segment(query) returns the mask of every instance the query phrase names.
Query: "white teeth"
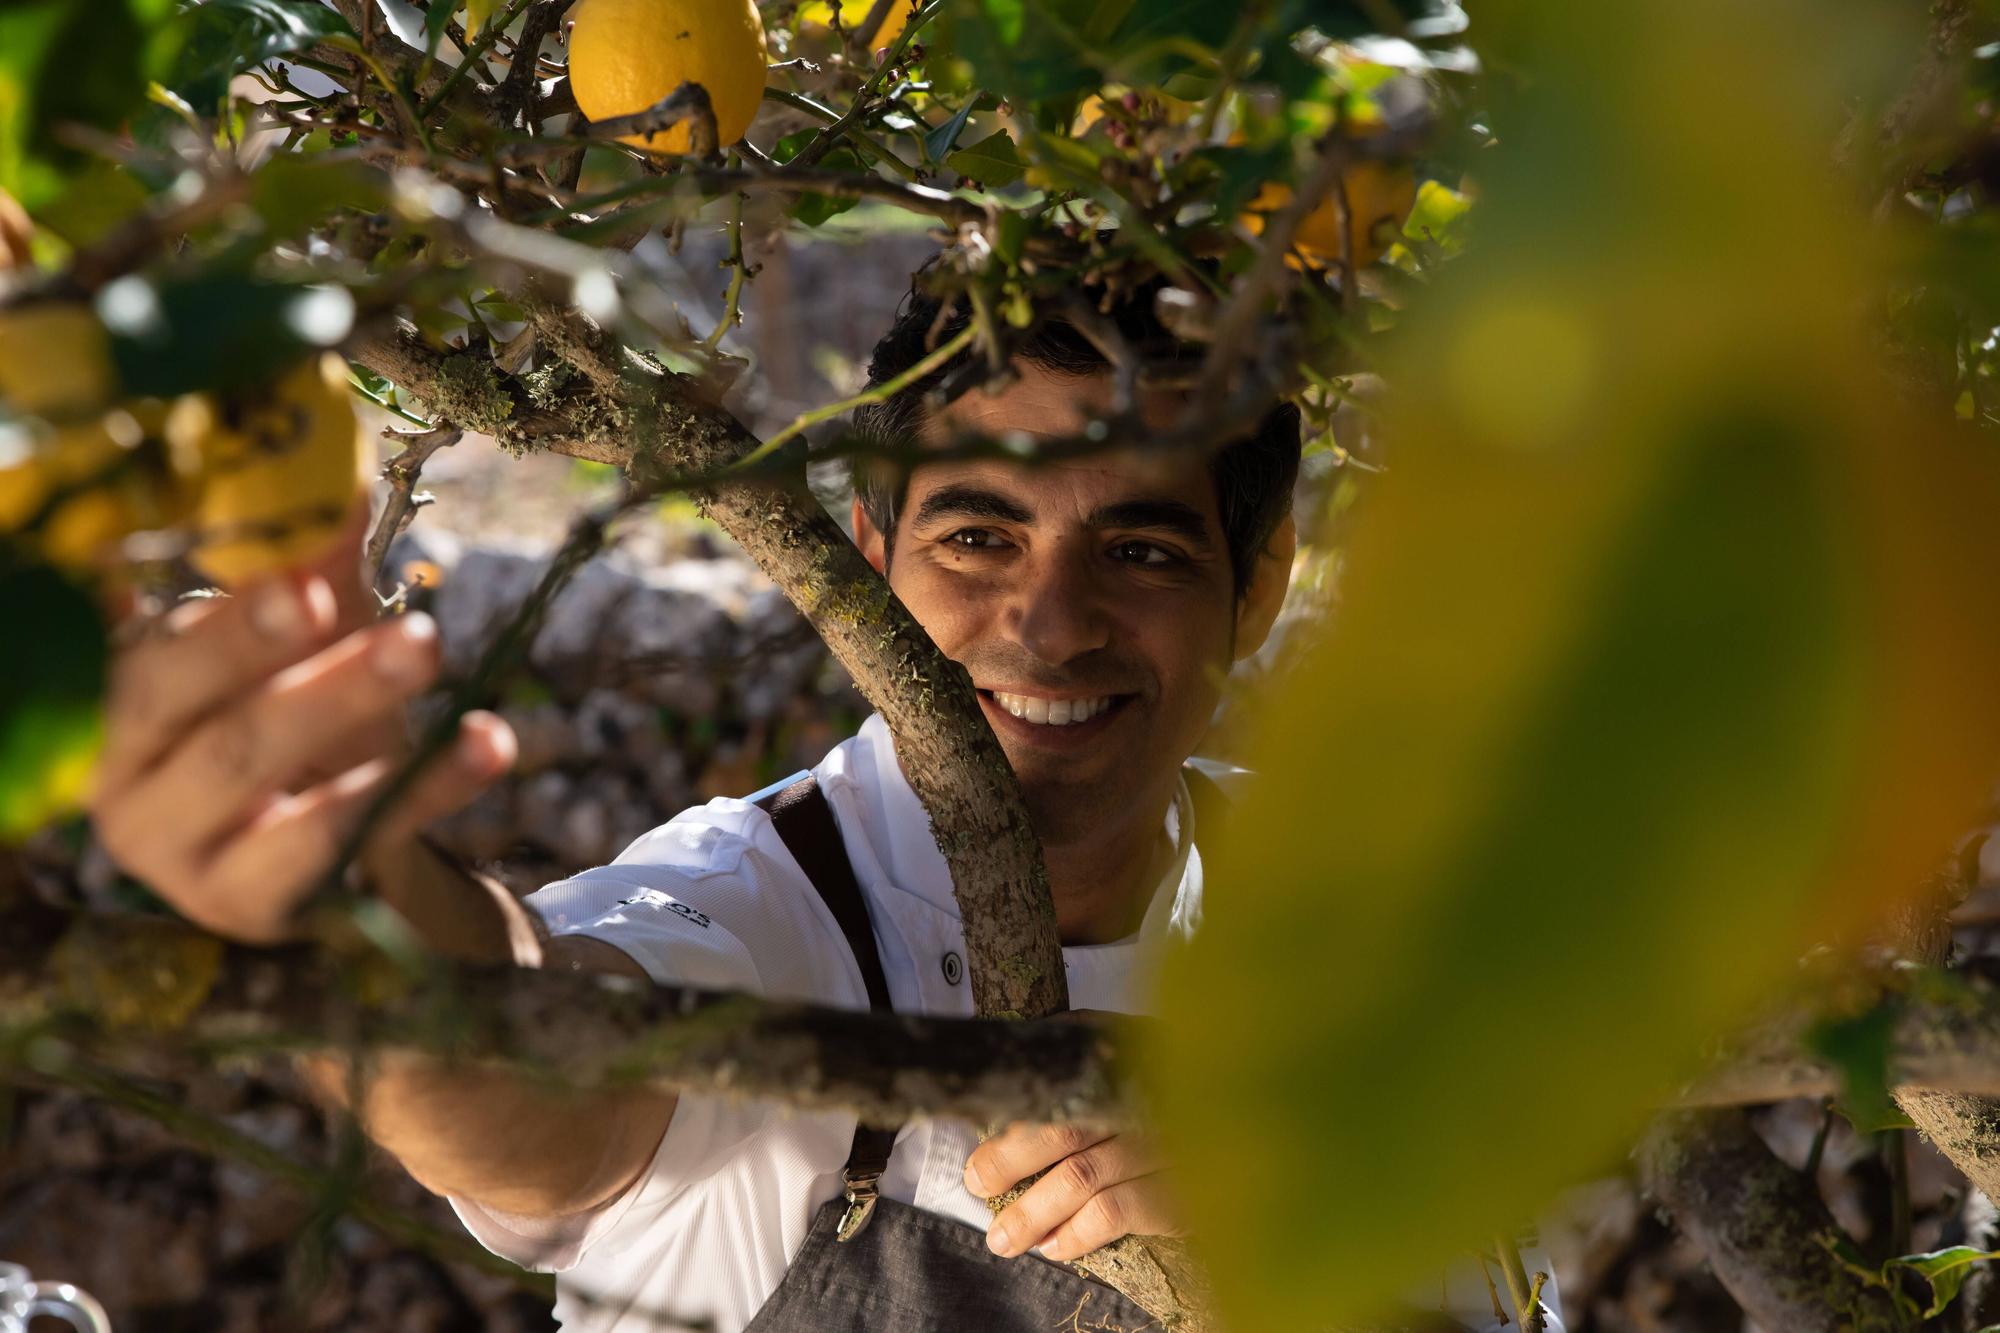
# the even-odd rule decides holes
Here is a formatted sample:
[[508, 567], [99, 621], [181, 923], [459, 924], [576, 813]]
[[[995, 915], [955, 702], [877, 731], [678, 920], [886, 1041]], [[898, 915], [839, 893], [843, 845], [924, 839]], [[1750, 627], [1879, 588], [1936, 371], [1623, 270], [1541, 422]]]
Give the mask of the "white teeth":
[[1105, 711], [1110, 706], [1111, 698], [1049, 700], [1045, 698], [994, 691], [992, 696], [1000, 706], [1014, 716], [1033, 723], [1047, 725], [1069, 725], [1083, 722]]

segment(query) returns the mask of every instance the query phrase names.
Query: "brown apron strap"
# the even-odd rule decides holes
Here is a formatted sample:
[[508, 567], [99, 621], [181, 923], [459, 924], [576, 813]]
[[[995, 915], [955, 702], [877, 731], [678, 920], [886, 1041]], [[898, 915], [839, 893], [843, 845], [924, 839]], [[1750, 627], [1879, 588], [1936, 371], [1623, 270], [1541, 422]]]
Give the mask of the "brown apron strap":
[[[755, 802], [771, 816], [773, 826], [840, 927], [860, 971], [873, 1011], [892, 1012], [893, 1008], [867, 907], [829, 804], [811, 772]], [[843, 1175], [848, 1207], [838, 1226], [837, 1239], [844, 1242], [859, 1233], [873, 1215], [879, 1178], [886, 1169], [898, 1128], [858, 1124]]]

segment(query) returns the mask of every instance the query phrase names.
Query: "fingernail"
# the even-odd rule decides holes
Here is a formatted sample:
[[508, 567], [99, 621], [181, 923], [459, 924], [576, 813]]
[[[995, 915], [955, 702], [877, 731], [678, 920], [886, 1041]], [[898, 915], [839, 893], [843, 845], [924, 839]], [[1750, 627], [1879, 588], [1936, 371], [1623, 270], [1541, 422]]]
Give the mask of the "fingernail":
[[991, 1197], [984, 1188], [980, 1176], [972, 1166], [968, 1165], [964, 1173], [964, 1180], [965, 1188], [970, 1192], [982, 1198]]
[[410, 613], [398, 618], [393, 628], [379, 638], [372, 651], [371, 663], [377, 674], [393, 684], [409, 686], [419, 683], [429, 671], [432, 645], [436, 638], [435, 624], [427, 614]]
[[250, 621], [260, 635], [275, 642], [287, 642], [298, 636], [306, 624], [306, 612], [299, 596], [287, 582], [278, 582], [262, 590], [256, 597], [250, 609]]
[[1010, 1223], [1005, 1219], [996, 1219], [989, 1229], [987, 1235], [987, 1243], [991, 1251], [1003, 1257], [1011, 1257], [1015, 1252], [1015, 1244]]

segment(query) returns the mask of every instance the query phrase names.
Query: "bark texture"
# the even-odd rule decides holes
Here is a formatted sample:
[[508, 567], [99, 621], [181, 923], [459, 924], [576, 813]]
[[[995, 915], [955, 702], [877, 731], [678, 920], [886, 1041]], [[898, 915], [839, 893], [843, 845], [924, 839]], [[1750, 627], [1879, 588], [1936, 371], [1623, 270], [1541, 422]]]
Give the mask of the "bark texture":
[[1640, 1149], [1641, 1168], [1648, 1190], [1668, 1209], [1678, 1226], [1703, 1253], [1724, 1286], [1760, 1327], [1790, 1333], [1894, 1333], [1902, 1328], [1886, 1291], [1866, 1284], [1838, 1263], [1826, 1245], [1841, 1234], [1812, 1182], [1782, 1163], [1759, 1138], [1743, 1111], [1730, 1109], [1670, 1113], [1657, 1122]]

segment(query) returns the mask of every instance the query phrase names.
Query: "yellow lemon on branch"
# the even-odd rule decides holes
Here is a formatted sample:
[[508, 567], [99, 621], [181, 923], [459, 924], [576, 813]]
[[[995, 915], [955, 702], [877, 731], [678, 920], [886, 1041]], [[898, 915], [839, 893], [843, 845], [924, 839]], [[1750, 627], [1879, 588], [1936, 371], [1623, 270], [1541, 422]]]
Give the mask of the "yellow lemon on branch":
[[[586, 0], [576, 8], [569, 44], [569, 78], [580, 109], [593, 123], [645, 111], [690, 81], [706, 91], [714, 113], [719, 147], [741, 140], [760, 106], [766, 79], [766, 49], [759, 11], [747, 0]], [[624, 141], [655, 152], [684, 154], [689, 148], [689, 125], [686, 121], [654, 134], [625, 136]]]
[[[1329, 192], [1328, 197], [1303, 219], [1295, 235], [1296, 244], [1317, 262], [1330, 267], [1339, 265], [1342, 257], [1342, 194], [1346, 202], [1347, 223], [1345, 230], [1351, 259], [1356, 268], [1372, 263], [1395, 244], [1415, 202], [1418, 186], [1413, 172], [1405, 165], [1365, 158], [1341, 172], [1340, 188]], [[1268, 216], [1283, 208], [1294, 195], [1288, 186], [1267, 183], [1245, 212], [1242, 219], [1252, 233], [1262, 235]]]

